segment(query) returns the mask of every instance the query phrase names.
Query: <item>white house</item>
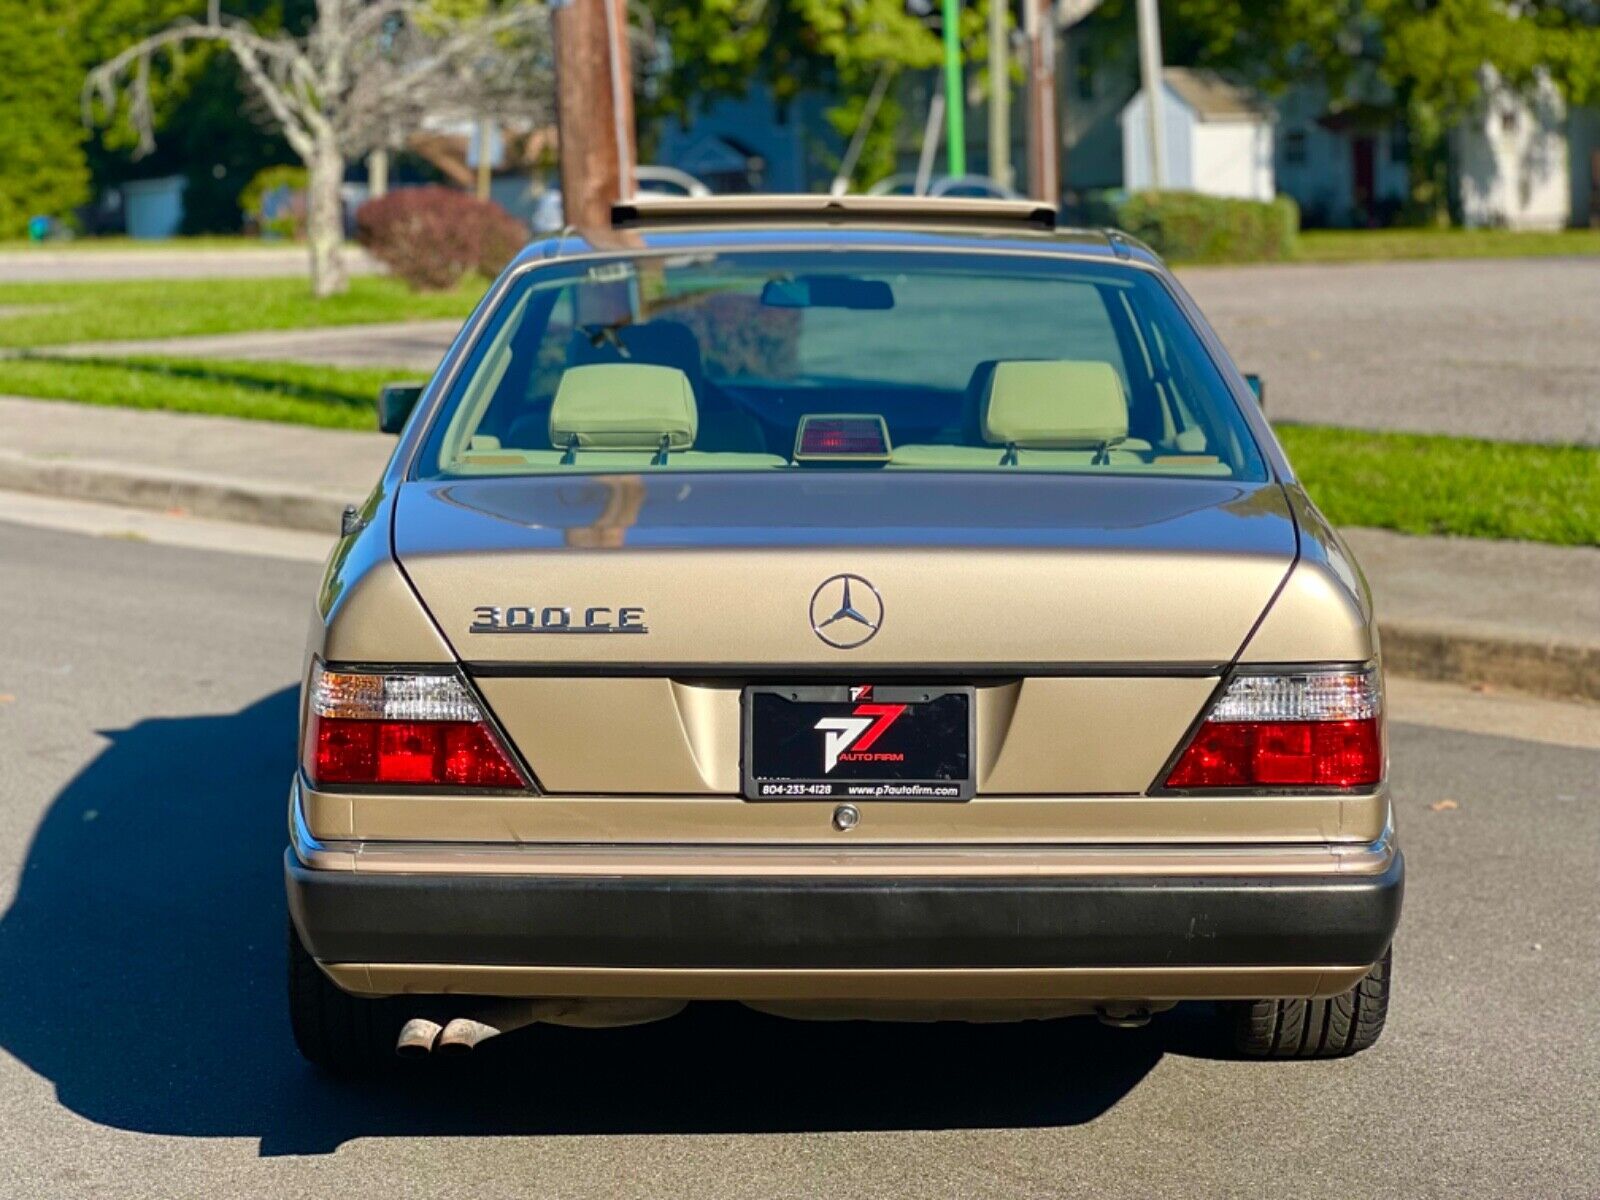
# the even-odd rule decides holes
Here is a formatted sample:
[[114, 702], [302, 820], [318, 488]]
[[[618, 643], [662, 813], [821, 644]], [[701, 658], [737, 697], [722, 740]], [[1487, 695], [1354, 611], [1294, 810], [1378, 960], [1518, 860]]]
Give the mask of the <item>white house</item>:
[[1453, 131], [1451, 146], [1457, 192], [1463, 223], [1469, 226], [1498, 226], [1519, 229], [1560, 229], [1574, 219], [1578, 191], [1569, 152], [1567, 109], [1559, 92], [1547, 78], [1542, 80], [1533, 95], [1527, 99], [1503, 87], [1491, 68], [1484, 68], [1483, 98], [1472, 116]]
[[1401, 210], [1409, 197], [1409, 144], [1403, 130], [1386, 111], [1371, 105], [1355, 104], [1332, 105], [1322, 87], [1304, 86], [1288, 90], [1278, 102], [1276, 177], [1281, 191], [1294, 198], [1301, 210], [1303, 222], [1313, 226], [1336, 226], [1390, 223]]
[[[1163, 72], [1163, 100], [1161, 105], [1164, 187], [1242, 199], [1271, 200], [1275, 194], [1273, 111], [1254, 92], [1229, 82], [1213, 71], [1170, 67]], [[1123, 185], [1132, 191], [1152, 186], [1147, 101], [1142, 89], [1123, 108], [1119, 117], [1122, 133]]]
[[[1506, 88], [1486, 69], [1483, 96], [1472, 115], [1451, 131], [1449, 143], [1451, 202], [1464, 226], [1551, 229], [1588, 222], [1592, 204], [1589, 174], [1590, 115], [1580, 109], [1569, 118], [1558, 91], [1546, 81], [1529, 101]], [[1278, 102], [1277, 175], [1279, 189], [1296, 199], [1308, 225], [1386, 224], [1405, 206], [1409, 192], [1409, 146], [1403, 129], [1384, 108], [1360, 105], [1330, 106], [1322, 89], [1295, 88]]]

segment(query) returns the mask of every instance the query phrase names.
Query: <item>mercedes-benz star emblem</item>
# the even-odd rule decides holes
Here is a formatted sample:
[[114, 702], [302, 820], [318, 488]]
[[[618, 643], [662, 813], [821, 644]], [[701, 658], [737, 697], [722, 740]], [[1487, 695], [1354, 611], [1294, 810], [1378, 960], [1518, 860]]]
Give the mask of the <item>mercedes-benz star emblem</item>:
[[822, 641], [838, 649], [854, 649], [868, 642], [879, 630], [883, 617], [883, 603], [876, 589], [864, 577], [852, 574], [839, 574], [826, 579], [814, 592], [810, 605], [810, 618], [813, 630]]

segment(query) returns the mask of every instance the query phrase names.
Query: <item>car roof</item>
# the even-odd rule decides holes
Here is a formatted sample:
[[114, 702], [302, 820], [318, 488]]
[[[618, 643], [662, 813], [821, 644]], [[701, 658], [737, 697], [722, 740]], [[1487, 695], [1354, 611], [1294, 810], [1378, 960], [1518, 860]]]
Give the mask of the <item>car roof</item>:
[[1125, 263], [1164, 270], [1161, 260], [1140, 241], [1114, 230], [1056, 227], [1056, 210], [1038, 202], [962, 198], [786, 196], [758, 196], [691, 198], [639, 197], [613, 207], [613, 227], [599, 231], [575, 229], [533, 243], [520, 254], [517, 264], [581, 254], [639, 251], [759, 250], [784, 248], [1006, 251]]

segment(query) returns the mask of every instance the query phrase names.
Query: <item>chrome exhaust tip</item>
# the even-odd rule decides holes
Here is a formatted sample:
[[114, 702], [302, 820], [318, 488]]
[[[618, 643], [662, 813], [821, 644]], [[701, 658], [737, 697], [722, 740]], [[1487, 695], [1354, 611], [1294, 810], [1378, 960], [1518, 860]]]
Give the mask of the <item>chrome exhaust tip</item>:
[[400, 1031], [395, 1048], [396, 1055], [403, 1058], [420, 1058], [429, 1054], [434, 1047], [436, 1040], [441, 1035], [441, 1026], [430, 1020], [421, 1017], [409, 1019]]
[[454, 1018], [447, 1024], [439, 1035], [435, 1047], [439, 1053], [451, 1055], [464, 1054], [483, 1042], [500, 1034], [502, 1030], [484, 1022], [467, 1018]]

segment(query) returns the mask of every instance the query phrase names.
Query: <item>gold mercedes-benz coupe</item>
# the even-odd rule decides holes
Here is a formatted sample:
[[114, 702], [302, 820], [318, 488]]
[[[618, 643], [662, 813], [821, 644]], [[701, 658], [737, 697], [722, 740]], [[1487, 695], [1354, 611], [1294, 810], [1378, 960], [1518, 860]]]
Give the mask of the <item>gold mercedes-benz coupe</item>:
[[289, 997], [296, 1042], [315, 1064], [352, 1071], [392, 1055], [463, 1049], [533, 1021], [602, 1026], [668, 1018], [694, 999], [735, 1000], [792, 1017], [986, 1020], [1086, 1015], [1134, 1026], [1186, 999], [1214, 1002], [1244, 1055], [1330, 1057], [1369, 1047], [1383, 1028], [1404, 875], [1387, 797], [1382, 675], [1368, 589], [1349, 552], [1297, 483], [1251, 389], [1179, 284], [1148, 249], [1117, 233], [1056, 229], [1055, 211], [1026, 203], [773, 197], [624, 203], [610, 229], [535, 243], [493, 285], [425, 389], [386, 391], [379, 418], [400, 440], [380, 483], [346, 520], [315, 605], [305, 665], [300, 758], [288, 805]]

